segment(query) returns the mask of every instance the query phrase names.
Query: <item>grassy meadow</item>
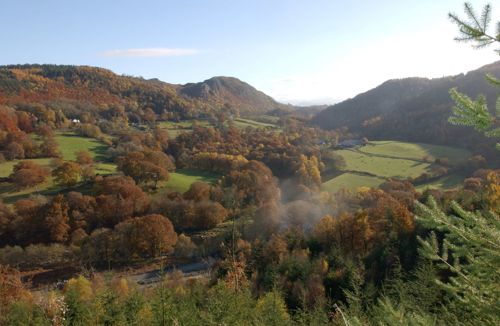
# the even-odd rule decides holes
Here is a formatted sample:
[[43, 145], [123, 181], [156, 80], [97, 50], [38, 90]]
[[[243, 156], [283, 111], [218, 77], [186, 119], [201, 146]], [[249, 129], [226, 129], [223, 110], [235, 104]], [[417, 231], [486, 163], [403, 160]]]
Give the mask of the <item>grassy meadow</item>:
[[464, 149], [446, 146], [426, 144], [395, 141], [371, 141], [368, 145], [360, 148], [359, 151], [369, 154], [382, 155], [407, 159], [421, 160], [427, 156], [429, 160], [433, 160], [437, 158], [447, 158], [451, 161], [460, 161], [472, 154]]
[[242, 129], [249, 127], [253, 128], [266, 129], [264, 128], [276, 129], [279, 127], [274, 124], [259, 122], [254, 120], [241, 118], [237, 118], [233, 120], [234, 127]]
[[[103, 175], [115, 173], [117, 168], [114, 164], [104, 162], [105, 158], [105, 153], [108, 146], [96, 139], [79, 136], [72, 132], [58, 132], [55, 137], [59, 145], [59, 150], [64, 160], [76, 160], [75, 152], [81, 150], [88, 150], [95, 161], [95, 165], [94, 169], [95, 173]], [[0, 197], [7, 203], [13, 202], [20, 198], [28, 196], [35, 192], [50, 195], [57, 193], [64, 190], [54, 184], [52, 177], [49, 176], [46, 182], [35, 187], [21, 190], [21, 191], [16, 190], [11, 184], [5, 183], [0, 183]], [[21, 160], [15, 160], [6, 162], [0, 164], [0, 177], [6, 177], [10, 175], [14, 166]], [[32, 161], [40, 165], [49, 167], [53, 158], [38, 158], [36, 159], [26, 159], [26, 161]]]
[[377, 176], [387, 178], [397, 178], [416, 177], [423, 173], [430, 167], [431, 163], [419, 162], [400, 158], [396, 156], [386, 157], [375, 156], [351, 150], [339, 150], [335, 152], [345, 158], [346, 164], [345, 171], [368, 173]]
[[322, 190], [332, 192], [334, 193], [342, 189], [348, 189], [354, 191], [361, 187], [370, 187], [375, 188], [381, 185], [386, 179], [377, 177], [362, 175], [355, 174], [346, 172], [334, 178], [327, 181], [322, 184]]
[[64, 160], [69, 160], [73, 161], [76, 160], [75, 152], [82, 150], [87, 150], [91, 155], [96, 162], [103, 161], [105, 160], [105, 156], [108, 146], [96, 139], [85, 137], [79, 136], [72, 132], [60, 132], [56, 134], [56, 139], [59, 145], [59, 150]]
[[[417, 177], [425, 172], [429, 172], [435, 159], [442, 159], [447, 158], [451, 161], [458, 162], [465, 160], [472, 154], [468, 151], [463, 149], [445, 146], [393, 141], [373, 141], [359, 148], [335, 150], [335, 152], [343, 157], [346, 163], [343, 173], [329, 180], [324, 180], [322, 189], [328, 191], [335, 192], [343, 188], [354, 191], [363, 186], [376, 187], [389, 178], [402, 179]], [[429, 188], [449, 189], [459, 185], [463, 178], [456, 175], [447, 175], [437, 180], [418, 186], [417, 189], [422, 190]]]
[[198, 181], [209, 183], [213, 183], [217, 181], [219, 177], [219, 175], [208, 172], [194, 170], [188, 169], [181, 169], [174, 172], [170, 172], [169, 175], [170, 176], [169, 180], [165, 182], [161, 182], [159, 186], [163, 189], [159, 191], [161, 192], [165, 190], [178, 192], [182, 193], [188, 190], [191, 184]]
[[[103, 174], [108, 174], [116, 172], [116, 167], [114, 164], [102, 162], [105, 160], [105, 153], [108, 147], [108, 146], [96, 139], [79, 136], [72, 132], [61, 132], [56, 134], [56, 139], [59, 145], [59, 150], [64, 160], [70, 160], [74, 161], [76, 158], [75, 152], [82, 150], [87, 150], [95, 160], [96, 164], [95, 169], [96, 173]], [[0, 177], [6, 177], [11, 174], [13, 167], [21, 160], [14, 160], [6, 162], [0, 164]], [[31, 161], [43, 166], [49, 166], [53, 158], [37, 158], [35, 159], [26, 159], [22, 161]]]

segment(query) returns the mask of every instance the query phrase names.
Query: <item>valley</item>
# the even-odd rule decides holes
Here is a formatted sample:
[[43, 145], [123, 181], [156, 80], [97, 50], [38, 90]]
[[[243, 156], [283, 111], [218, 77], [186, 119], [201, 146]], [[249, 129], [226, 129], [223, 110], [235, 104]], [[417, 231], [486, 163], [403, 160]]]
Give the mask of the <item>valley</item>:
[[[50, 314], [69, 320], [68, 325], [166, 325], [172, 323], [244, 325], [249, 317], [254, 325], [342, 325], [337, 309], [375, 319], [389, 311], [420, 313], [411, 298], [419, 298], [431, 319], [446, 293], [435, 284], [455, 275], [438, 265], [455, 253], [436, 243], [442, 239], [451, 243], [464, 237], [448, 236], [457, 229], [475, 241], [467, 250], [486, 258], [482, 248], [494, 253], [496, 217], [500, 210], [500, 157], [494, 146], [494, 131], [483, 132], [449, 124], [449, 87], [476, 84], [473, 94], [486, 88], [478, 79], [483, 73], [500, 71], [500, 61], [464, 75], [432, 80], [417, 78], [391, 80], [367, 92], [332, 106], [298, 107], [283, 104], [234, 77], [214, 77], [198, 83], [172, 84], [153, 79], [118, 75], [106, 69], [86, 66], [32, 65], [0, 66], [0, 322], [34, 318], [45, 321]], [[464, 311], [452, 306], [437, 310], [446, 315], [447, 324]], [[468, 267], [468, 260], [461, 256], [455, 261]], [[363, 312], [357, 311], [350, 298], [361, 304]], [[387, 308], [390, 299], [402, 306]], [[483, 118], [482, 122], [496, 123], [496, 118]], [[281, 311], [280, 322], [275, 322], [275, 311]], [[56, 302], [64, 308], [53, 312]], [[462, 239], [454, 244], [456, 249], [463, 245]], [[465, 314], [473, 321], [475, 314]]]

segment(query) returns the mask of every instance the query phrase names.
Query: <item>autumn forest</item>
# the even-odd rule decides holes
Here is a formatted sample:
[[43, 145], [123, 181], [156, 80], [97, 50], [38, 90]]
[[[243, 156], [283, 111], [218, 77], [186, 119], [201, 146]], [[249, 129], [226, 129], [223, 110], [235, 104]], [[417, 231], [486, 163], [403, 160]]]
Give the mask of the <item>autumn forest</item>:
[[[500, 316], [498, 301], [500, 293], [500, 194], [499, 95], [500, 60], [465, 74], [434, 79], [414, 78], [391, 80], [365, 93], [333, 105], [307, 107], [281, 103], [235, 77], [214, 77], [199, 83], [179, 84], [118, 74], [107, 69], [88, 66], [40, 64], [0, 65], [0, 325], [498, 325]], [[486, 33], [491, 9], [488, 5], [479, 16], [465, 3], [466, 17], [449, 15], [467, 41], [481, 46], [499, 46], [500, 30]]]

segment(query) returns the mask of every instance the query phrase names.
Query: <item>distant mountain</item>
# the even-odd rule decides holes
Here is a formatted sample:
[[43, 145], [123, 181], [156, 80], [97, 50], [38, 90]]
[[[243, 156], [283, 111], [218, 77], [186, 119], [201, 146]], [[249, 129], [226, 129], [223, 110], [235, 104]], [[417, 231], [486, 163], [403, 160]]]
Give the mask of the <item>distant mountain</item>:
[[318, 113], [328, 108], [328, 105], [324, 104], [326, 105], [311, 105], [305, 106], [301, 105], [299, 106], [295, 105], [292, 107], [294, 107], [296, 111], [302, 111], [313, 112]]
[[171, 84], [155, 79], [148, 80], [136, 77], [118, 75], [109, 70], [95, 67], [83, 66], [53, 65], [12, 65], [10, 66], [0, 66], [0, 104], [5, 104], [13, 106], [39, 104], [62, 107], [63, 111], [70, 111], [74, 116], [84, 107], [96, 110], [112, 106], [122, 106], [125, 111], [140, 116], [142, 111], [149, 108], [159, 115], [169, 117], [188, 118], [205, 116], [223, 109], [244, 114], [262, 114], [273, 109], [285, 109], [289, 107], [279, 103], [250, 85], [232, 77], [215, 77], [200, 83], [192, 83], [184, 85]]
[[189, 83], [180, 87], [179, 92], [189, 98], [197, 99], [209, 104], [217, 106], [223, 105], [231, 107], [237, 108], [242, 112], [252, 112], [256, 113], [268, 111], [276, 109], [282, 109], [288, 106], [277, 102], [272, 98], [248, 84], [234, 77], [214, 77], [199, 83]]
[[462, 92], [474, 98], [479, 94], [486, 95], [490, 108], [493, 108], [499, 91], [485, 81], [485, 74], [489, 73], [500, 77], [500, 61], [494, 63], [473, 71], [455, 76], [434, 79], [418, 78], [409, 78], [397, 80], [390, 80], [373, 89], [342, 102], [331, 106], [316, 115], [311, 121], [322, 128], [327, 129], [335, 129], [346, 127], [351, 131], [371, 139], [394, 139], [410, 141], [452, 145], [474, 149], [493, 146], [493, 141], [484, 137], [471, 128], [454, 126], [447, 122], [453, 103], [448, 92], [451, 88], [456, 87]]
[[329, 106], [327, 105], [320, 105], [300, 106], [295, 105], [293, 106], [294, 112], [293, 110], [293, 115], [307, 119], [312, 119], [315, 115], [324, 110]]

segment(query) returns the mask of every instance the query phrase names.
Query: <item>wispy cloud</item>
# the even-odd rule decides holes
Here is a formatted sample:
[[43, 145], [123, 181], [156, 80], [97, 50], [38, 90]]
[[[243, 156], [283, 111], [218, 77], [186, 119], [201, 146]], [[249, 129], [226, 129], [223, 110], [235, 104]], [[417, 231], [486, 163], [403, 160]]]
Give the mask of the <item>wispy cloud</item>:
[[129, 49], [118, 49], [110, 50], [102, 52], [102, 55], [106, 57], [165, 57], [184, 56], [193, 55], [199, 52], [197, 49], [179, 48], [133, 48]]

